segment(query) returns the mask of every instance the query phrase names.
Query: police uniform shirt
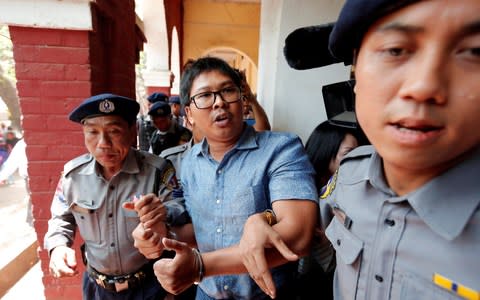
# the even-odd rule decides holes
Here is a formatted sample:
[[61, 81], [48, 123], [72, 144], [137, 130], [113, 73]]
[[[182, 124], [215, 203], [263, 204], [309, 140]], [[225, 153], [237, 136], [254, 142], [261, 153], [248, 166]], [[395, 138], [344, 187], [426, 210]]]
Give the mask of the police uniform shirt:
[[164, 150], [160, 153], [160, 157], [170, 160], [173, 164], [175, 168], [176, 172], [177, 179], [181, 178], [181, 163], [188, 149], [189, 151], [193, 145], [193, 140], [192, 138], [189, 142], [181, 145], [169, 148]]
[[335, 214], [326, 231], [326, 235], [336, 251], [336, 270], [334, 284], [335, 299], [356, 299], [360, 300], [381, 299], [423, 300], [456, 299], [479, 299], [480, 281], [480, 215], [479, 211], [480, 195], [480, 151], [476, 151], [471, 157], [432, 180], [423, 186], [405, 196], [397, 196], [388, 186], [384, 178], [381, 158], [370, 145], [353, 150], [342, 163], [338, 174], [324, 196]]
[[[45, 237], [45, 247], [49, 252], [57, 246], [63, 245], [72, 246], [76, 226], [86, 244], [88, 263], [99, 272], [110, 275], [122, 275], [134, 272], [146, 263], [147, 259], [134, 247], [132, 232], [139, 223], [139, 219], [136, 212], [122, 208], [122, 203], [132, 201], [133, 197], [153, 192], [157, 169], [160, 169], [158, 189], [160, 194], [164, 194], [175, 187], [176, 183], [174, 168], [170, 162], [151, 154], [131, 149], [127, 156], [121, 171], [109, 180], [104, 179], [98, 170], [98, 165], [95, 160], [89, 153], [70, 161], [65, 165], [63, 175], [60, 180], [51, 207], [52, 217], [49, 223], [49, 230]], [[176, 200], [166, 202], [170, 214], [181, 215], [183, 207]]]
[[138, 135], [139, 149], [141, 150], [148, 151], [150, 146], [150, 141], [152, 136], [156, 129], [152, 122], [150, 115], [141, 115], [143, 116], [139, 116], [137, 121]]
[[168, 131], [164, 133], [162, 133], [157, 129], [153, 135], [150, 142], [150, 147], [149, 152], [158, 155], [164, 150], [181, 144], [181, 141], [186, 142], [190, 140], [192, 136], [191, 131], [184, 127], [180, 126], [176, 123], [172, 121], [171, 125]]

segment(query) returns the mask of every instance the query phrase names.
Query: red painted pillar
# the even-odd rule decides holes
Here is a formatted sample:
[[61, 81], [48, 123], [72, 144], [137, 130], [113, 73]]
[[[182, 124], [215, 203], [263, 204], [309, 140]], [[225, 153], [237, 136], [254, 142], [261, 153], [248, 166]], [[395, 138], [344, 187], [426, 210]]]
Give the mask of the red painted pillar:
[[83, 134], [79, 125], [68, 120], [68, 114], [84, 99], [98, 93], [109, 92], [135, 98], [135, 66], [144, 42], [143, 37], [135, 22], [134, 1], [121, 1], [112, 6], [110, 0], [98, 0], [91, 4], [93, 31], [53, 29], [13, 26], [9, 27], [13, 45], [18, 92], [23, 119], [22, 123], [27, 148], [29, 183], [32, 194], [34, 224], [40, 248], [39, 255], [44, 276], [45, 296], [47, 300], [81, 299], [81, 274], [84, 270], [79, 249], [82, 241], [78, 237], [73, 246], [77, 253], [77, 262], [80, 274], [71, 278], [54, 279], [49, 273], [48, 267], [49, 259], [48, 254], [43, 248], [43, 238], [47, 230], [51, 201], [64, 164], [75, 157], [86, 152], [83, 140]]
[[[89, 32], [19, 27], [10, 26], [10, 33], [13, 43], [18, 92], [23, 119], [22, 123], [27, 148], [29, 183], [32, 193], [33, 214], [35, 219], [35, 228], [40, 247], [39, 254], [44, 275], [43, 280], [47, 299], [81, 299], [80, 279], [76, 277], [67, 280], [54, 278], [48, 274], [48, 254], [43, 248], [43, 238], [47, 230], [47, 222], [50, 217], [50, 204], [64, 163], [74, 157], [84, 152], [83, 137], [78, 125], [68, 121], [67, 114], [83, 99], [90, 96], [92, 87], [89, 60]], [[80, 255], [76, 256], [80, 265], [81, 265]]]

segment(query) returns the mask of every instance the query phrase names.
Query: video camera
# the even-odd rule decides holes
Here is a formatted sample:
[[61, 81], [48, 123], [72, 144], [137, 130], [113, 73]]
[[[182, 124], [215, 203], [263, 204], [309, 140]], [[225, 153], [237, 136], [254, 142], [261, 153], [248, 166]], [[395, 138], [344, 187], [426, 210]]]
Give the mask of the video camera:
[[331, 124], [343, 127], [352, 128], [357, 128], [358, 125], [355, 113], [355, 95], [353, 90], [355, 83], [355, 79], [345, 81], [323, 86], [322, 91], [326, 111], [328, 120]]

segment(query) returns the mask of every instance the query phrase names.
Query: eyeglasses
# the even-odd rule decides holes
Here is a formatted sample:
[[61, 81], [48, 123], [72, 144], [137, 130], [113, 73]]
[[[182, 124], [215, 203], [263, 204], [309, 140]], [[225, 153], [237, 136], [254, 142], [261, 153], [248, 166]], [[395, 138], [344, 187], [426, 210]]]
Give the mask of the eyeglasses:
[[213, 106], [215, 102], [217, 94], [223, 101], [229, 103], [233, 103], [241, 100], [241, 93], [239, 88], [234, 86], [230, 86], [217, 91], [213, 91], [203, 92], [190, 97], [190, 99], [195, 105], [199, 109], [207, 109]]

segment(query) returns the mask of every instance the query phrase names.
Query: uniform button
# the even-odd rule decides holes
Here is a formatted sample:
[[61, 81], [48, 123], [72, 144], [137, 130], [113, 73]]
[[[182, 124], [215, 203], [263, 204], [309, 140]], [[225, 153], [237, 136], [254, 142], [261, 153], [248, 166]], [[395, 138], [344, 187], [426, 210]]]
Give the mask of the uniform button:
[[221, 200], [217, 199], [216, 201], [217, 205], [218, 203], [219, 205]]
[[80, 216], [81, 219], [84, 219], [84, 216]]
[[395, 225], [395, 221], [390, 219], [385, 219], [385, 222], [388, 226], [393, 227]]
[[111, 213], [109, 213], [108, 217], [111, 218], [113, 217], [113, 214]]
[[219, 233], [222, 231], [221, 228], [217, 228], [216, 232]]
[[110, 190], [114, 190], [115, 187], [114, 186], [110, 186]]
[[228, 285], [224, 285], [223, 288], [224, 290], [228, 290], [229, 288], [229, 286]]
[[111, 243], [110, 246], [113, 247], [115, 246], [115, 243]]
[[341, 240], [339, 239], [338, 238], [336, 242], [339, 247], [341, 244]]
[[217, 174], [221, 174], [222, 173], [222, 169], [219, 169], [217, 172]]
[[382, 277], [379, 275], [375, 275], [375, 279], [379, 282], [383, 282], [383, 277]]

